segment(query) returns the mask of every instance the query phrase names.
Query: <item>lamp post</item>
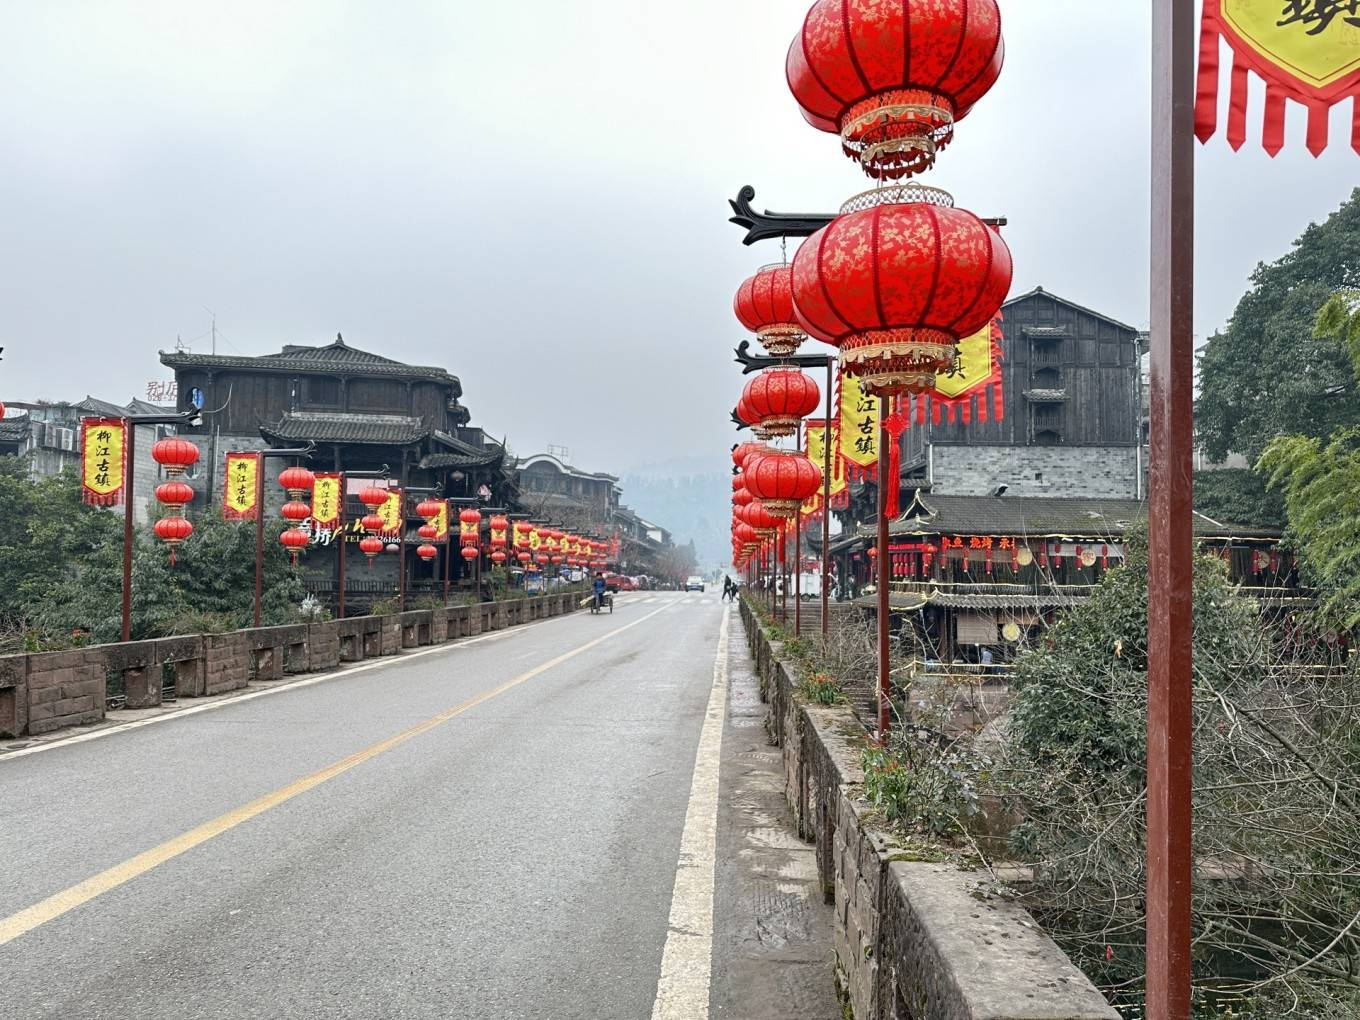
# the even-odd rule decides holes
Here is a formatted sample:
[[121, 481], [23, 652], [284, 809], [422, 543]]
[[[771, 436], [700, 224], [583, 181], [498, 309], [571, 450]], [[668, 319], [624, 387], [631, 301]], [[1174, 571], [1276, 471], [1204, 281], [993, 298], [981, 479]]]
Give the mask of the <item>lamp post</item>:
[[262, 608], [264, 544], [265, 492], [264, 482], [265, 464], [268, 459], [287, 458], [309, 459], [315, 451], [315, 443], [309, 443], [304, 447], [261, 450], [257, 454], [259, 465], [256, 474], [256, 511], [255, 566], [253, 609], [253, 625], [258, 629], [262, 624]]
[[197, 408], [189, 411], [173, 414], [162, 414], [128, 415], [122, 419], [126, 427], [126, 448], [124, 538], [122, 577], [121, 624], [121, 641], [126, 642], [130, 641], [132, 577], [132, 557], [134, 530], [133, 515], [135, 496], [135, 470], [136, 426], [141, 425], [158, 425], [197, 426], [201, 420], [201, 413]]

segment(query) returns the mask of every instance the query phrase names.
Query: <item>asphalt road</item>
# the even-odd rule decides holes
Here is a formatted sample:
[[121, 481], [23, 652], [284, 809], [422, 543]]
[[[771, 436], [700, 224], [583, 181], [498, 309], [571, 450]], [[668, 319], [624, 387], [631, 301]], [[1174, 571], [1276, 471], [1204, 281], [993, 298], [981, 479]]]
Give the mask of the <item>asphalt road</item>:
[[700, 735], [715, 685], [715, 658], [724, 612], [715, 594], [623, 596], [612, 616], [574, 615], [380, 663], [355, 672], [97, 739], [0, 759], [0, 1018], [366, 1017], [645, 1020], [653, 1015]]

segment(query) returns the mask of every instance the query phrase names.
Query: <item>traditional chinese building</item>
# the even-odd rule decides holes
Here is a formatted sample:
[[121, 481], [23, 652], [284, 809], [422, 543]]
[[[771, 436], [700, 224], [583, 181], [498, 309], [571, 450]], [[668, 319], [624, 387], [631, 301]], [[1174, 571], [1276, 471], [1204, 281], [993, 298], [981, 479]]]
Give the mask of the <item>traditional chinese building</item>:
[[553, 520], [582, 531], [607, 530], [620, 505], [621, 493], [618, 477], [602, 472], [586, 472], [571, 465], [551, 454], [539, 454], [517, 461], [517, 468], [522, 504], [526, 511], [535, 516]]
[[[276, 481], [281, 471], [297, 461], [318, 472], [361, 472], [376, 477], [377, 484], [408, 490], [407, 521], [410, 536], [422, 522], [414, 513], [419, 491], [443, 498], [479, 498], [484, 505], [518, 509], [518, 486], [504, 447], [471, 424], [460, 381], [444, 368], [410, 365], [350, 346], [339, 335], [333, 343], [319, 346], [287, 345], [279, 353], [255, 357], [162, 351], [161, 362], [175, 371], [180, 409], [199, 408], [202, 425], [180, 432], [201, 448], [200, 469], [190, 481], [199, 492], [193, 507], [221, 514], [226, 454], [314, 446], [310, 459], [268, 459], [265, 489], [271, 519], [285, 498]], [[398, 557], [389, 553], [367, 562], [357, 549], [357, 523], [366, 511], [354, 496], [374, 478], [347, 480], [346, 591], [389, 595], [397, 585]], [[339, 568], [334, 535], [318, 534], [304, 562], [311, 587], [318, 594], [334, 598]], [[465, 575], [461, 557], [445, 564], [446, 549], [430, 564], [416, 558], [414, 540], [406, 549], [407, 592], [436, 591], [446, 570], [457, 579]]]

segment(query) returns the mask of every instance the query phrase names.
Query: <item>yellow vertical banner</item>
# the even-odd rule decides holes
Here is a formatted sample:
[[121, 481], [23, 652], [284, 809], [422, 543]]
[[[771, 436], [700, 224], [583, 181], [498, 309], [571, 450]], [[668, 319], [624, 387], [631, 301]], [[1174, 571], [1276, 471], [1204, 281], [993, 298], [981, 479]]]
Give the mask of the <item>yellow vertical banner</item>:
[[340, 525], [343, 513], [343, 480], [340, 474], [317, 473], [315, 478], [312, 496], [312, 519], [316, 529], [334, 529]]
[[256, 519], [259, 480], [260, 458], [257, 453], [230, 452], [226, 455], [225, 484], [223, 503], [223, 517], [227, 520], [252, 520]]
[[877, 464], [879, 448], [879, 433], [882, 414], [880, 399], [865, 392], [859, 378], [842, 373], [840, 383], [840, 449], [844, 460], [862, 473], [873, 470]]
[[450, 532], [450, 511], [448, 502], [440, 499], [440, 511], [430, 523], [436, 530], [436, 541], [443, 542], [447, 540]]
[[99, 506], [111, 506], [121, 502], [125, 480], [126, 423], [120, 419], [102, 419], [88, 418], [81, 421], [82, 453], [82, 495], [86, 503]]
[[404, 525], [404, 494], [402, 490], [397, 488], [388, 489], [387, 501], [377, 510], [377, 514], [383, 521], [382, 533], [391, 536], [399, 536]]

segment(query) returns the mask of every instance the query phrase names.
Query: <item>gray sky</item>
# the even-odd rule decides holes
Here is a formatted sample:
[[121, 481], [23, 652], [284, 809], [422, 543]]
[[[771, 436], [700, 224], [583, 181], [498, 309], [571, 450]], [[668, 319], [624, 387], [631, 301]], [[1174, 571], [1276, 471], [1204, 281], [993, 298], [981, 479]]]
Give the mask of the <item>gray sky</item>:
[[[7, 242], [0, 251], [0, 398], [129, 398], [166, 374], [155, 356], [181, 336], [206, 352], [210, 307], [217, 312], [221, 352], [262, 353], [334, 337], [403, 360], [446, 366], [462, 378], [474, 420], [527, 453], [553, 441], [584, 467], [615, 471], [676, 457], [724, 455], [733, 435], [726, 419], [742, 385], [728, 352], [744, 336], [729, 307], [743, 276], [780, 256], [777, 242], [743, 249], [724, 203], [746, 182], [757, 186], [757, 205], [786, 211], [829, 210], [868, 185], [830, 137], [805, 126], [783, 80], [783, 56], [810, 0], [521, 0], [517, 3], [240, 1], [230, 4], [0, 0], [0, 216]], [[1148, 17], [1145, 0], [1004, 0], [1007, 69], [928, 178], [980, 215], [1008, 215], [1017, 294], [1039, 285], [1141, 327], [1147, 324]], [[1219, 136], [1200, 155], [1198, 332], [1206, 336], [1229, 316], [1256, 262], [1277, 258], [1305, 225], [1337, 207], [1360, 179], [1360, 161], [1348, 146], [1350, 105], [1334, 109], [1331, 149], [1317, 161], [1302, 148], [1303, 111], [1290, 107], [1290, 149], [1272, 162], [1259, 147], [1260, 85], [1254, 86], [1252, 142], [1235, 157]]]

